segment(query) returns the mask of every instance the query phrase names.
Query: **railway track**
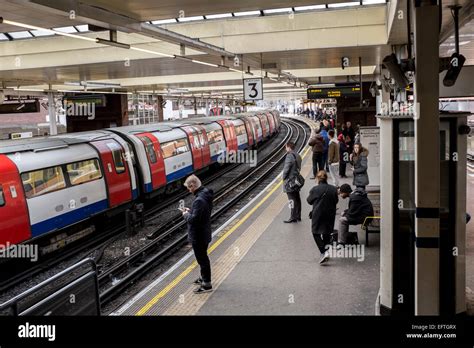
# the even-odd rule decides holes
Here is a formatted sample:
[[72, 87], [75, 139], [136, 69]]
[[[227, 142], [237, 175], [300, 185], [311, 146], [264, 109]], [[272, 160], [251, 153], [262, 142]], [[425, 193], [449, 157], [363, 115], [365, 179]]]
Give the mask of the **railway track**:
[[[48, 257], [33, 266], [25, 267], [25, 270], [14, 269], [4, 282], [0, 282], [0, 293], [5, 293], [16, 286], [46, 271], [78, 256], [85, 253], [88, 255], [95, 254], [96, 261], [100, 260], [103, 251], [115, 240], [124, 234], [126, 229], [121, 222], [119, 224], [97, 234], [92, 238], [88, 238], [80, 243], [71, 245], [69, 250], [53, 255], [55, 257]], [[162, 201], [155, 204], [145, 211], [145, 223], [147, 224], [156, 219], [156, 217], [161, 212], [176, 204], [182, 199], [189, 195], [188, 191], [183, 190], [180, 192], [176, 192], [170, 197]], [[166, 238], [172, 232], [166, 233], [162, 231], [173, 231], [172, 227], [176, 225], [181, 220], [181, 214], [177, 214], [172, 218], [165, 221], [157, 227], [156, 231], [148, 237], [155, 242], [159, 242]], [[203, 179], [203, 183], [207, 184], [224, 175], [235, 170], [241, 164], [229, 164], [215, 173]], [[259, 147], [259, 150], [263, 150], [275, 143], [270, 141]], [[281, 141], [275, 148], [280, 147], [285, 141]], [[223, 188], [230, 187], [232, 183], [230, 183]]]

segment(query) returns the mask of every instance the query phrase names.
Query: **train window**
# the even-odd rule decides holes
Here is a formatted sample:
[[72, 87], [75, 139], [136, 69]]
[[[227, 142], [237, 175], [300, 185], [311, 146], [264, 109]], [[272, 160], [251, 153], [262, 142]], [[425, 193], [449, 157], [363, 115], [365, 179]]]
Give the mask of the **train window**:
[[157, 158], [152, 141], [146, 136], [144, 136], [140, 138], [143, 142], [145, 146], [145, 149], [149, 159], [150, 163], [152, 163], [152, 164], [157, 162]]
[[96, 159], [87, 160], [68, 164], [66, 167], [69, 178], [72, 185], [78, 185], [84, 183], [93, 181], [101, 178], [102, 176], [98, 160]]
[[2, 186], [0, 184], [0, 207], [4, 206], [5, 204], [5, 200]]
[[186, 139], [182, 138], [184, 139], [179, 139], [175, 141], [176, 151], [176, 155], [178, 155], [189, 151], [188, 143]]
[[236, 135], [238, 136], [246, 134], [245, 125], [241, 124], [243, 125], [240, 125], [235, 127]]
[[123, 160], [121, 147], [118, 144], [114, 143], [107, 143], [107, 145], [112, 152], [112, 153], [114, 164], [117, 174], [120, 174], [125, 172], [125, 165]]
[[22, 173], [21, 176], [26, 197], [30, 198], [38, 196], [65, 188], [66, 185], [62, 168], [59, 166], [53, 167], [39, 170], [25, 173]]
[[180, 139], [179, 139], [167, 142], [162, 144], [161, 147], [163, 154], [163, 158], [167, 158], [171, 157], [187, 152], [189, 152], [189, 148], [187, 140], [184, 138]]
[[209, 132], [208, 133], [208, 140], [209, 144], [210, 144], [222, 141], [224, 140], [224, 138], [222, 130], [214, 130]]

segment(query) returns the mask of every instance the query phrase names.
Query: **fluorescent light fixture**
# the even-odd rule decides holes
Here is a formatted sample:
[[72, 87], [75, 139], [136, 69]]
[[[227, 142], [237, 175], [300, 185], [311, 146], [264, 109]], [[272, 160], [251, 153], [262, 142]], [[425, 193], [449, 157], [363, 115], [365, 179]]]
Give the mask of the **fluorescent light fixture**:
[[68, 81], [64, 82], [64, 85], [71, 86], [81, 86], [95, 88], [109, 88], [120, 87], [122, 86], [118, 83], [106, 83], [87, 81], [73, 82], [69, 82]]
[[118, 42], [107, 40], [101, 38], [97, 38], [97, 43], [106, 45], [126, 49], [130, 49], [130, 45], [128, 44]]
[[346, 2], [344, 3], [340, 3], [328, 4], [328, 7], [331, 8], [351, 7], [356, 6], [360, 6], [360, 2]]
[[191, 61], [194, 63], [195, 63], [199, 64], [213, 67], [217, 68], [220, 67], [216, 64], [200, 61], [192, 59]]
[[94, 42], [96, 42], [96, 40], [97, 39], [84, 36], [70, 34], [53, 29], [48, 29], [22, 23], [3, 19], [2, 23], [14, 26], [16, 26], [32, 30], [38, 30], [47, 31], [52, 32], [50, 33], [74, 38]]
[[314, 84], [308, 85], [308, 88], [314, 88], [312, 87], [316, 88], [321, 87], [321, 88], [326, 87], [335, 87], [335, 84], [333, 83], [329, 83], [327, 84]]
[[292, 12], [292, 8], [280, 8], [276, 9], [272, 9], [264, 10], [264, 14], [284, 13], [287, 13]]
[[10, 32], [8, 33], [12, 38], [17, 39], [31, 38], [33, 36], [27, 31], [21, 31], [17, 32]]
[[76, 25], [75, 28], [80, 32], [85, 32], [89, 31], [89, 27], [86, 23], [86, 25]]
[[177, 18], [178, 22], [184, 22], [195, 21], [204, 20], [204, 17], [202, 16], [194, 16], [192, 17], [187, 17]]
[[222, 14], [218, 14], [206, 15], [206, 19], [214, 19], [225, 18], [232, 17], [232, 13], [226, 13]]
[[324, 4], [322, 5], [316, 5], [304, 6], [294, 7], [295, 11], [306, 11], [315, 10], [324, 9], [327, 7]]
[[141, 52], [148, 53], [161, 56], [175, 58], [175, 56], [173, 55], [159, 52], [153, 51], [150, 50], [137, 47], [130, 47], [131, 50], [139, 51]]
[[177, 22], [175, 18], [171, 18], [173, 19], [167, 19], [151, 21], [151, 22], [153, 25], [170, 24], [175, 23]]
[[42, 30], [31, 30], [32, 35], [36, 37], [49, 36], [54, 35], [54, 34], [48, 31]]
[[59, 31], [59, 32], [72, 34], [73, 33], [77, 33], [77, 30], [72, 26], [67, 26], [69, 27], [65, 27], [53, 28], [53, 30]]
[[242, 73], [242, 70], [238, 70], [233, 68], [229, 68], [229, 70], [234, 72], [241, 73]]
[[250, 11], [238, 12], [234, 12], [234, 15], [238, 17], [243, 16], [253, 16], [262, 14], [260, 12], [260, 11], [256, 10], [258, 11]]
[[363, 5], [380, 4], [385, 4], [386, 2], [386, 0], [363, 0]]

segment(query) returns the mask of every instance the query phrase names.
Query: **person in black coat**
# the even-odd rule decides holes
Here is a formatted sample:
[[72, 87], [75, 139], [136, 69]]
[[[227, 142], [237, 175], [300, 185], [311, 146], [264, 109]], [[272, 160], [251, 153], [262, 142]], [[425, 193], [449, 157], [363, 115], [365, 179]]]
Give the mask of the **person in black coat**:
[[286, 149], [287, 153], [285, 159], [282, 177], [284, 181], [283, 190], [287, 195], [289, 200], [290, 210], [290, 217], [288, 220], [284, 220], [284, 223], [295, 223], [301, 220], [301, 207], [300, 188], [295, 188], [291, 189], [289, 186], [290, 181], [297, 177], [300, 172], [301, 168], [302, 160], [301, 156], [295, 151], [295, 144], [292, 142], [287, 142]]
[[312, 233], [321, 255], [319, 262], [321, 264], [326, 262], [329, 258], [328, 246], [331, 242], [331, 236], [334, 231], [334, 226], [336, 213], [336, 209], [338, 201], [338, 195], [336, 187], [332, 186], [327, 183], [327, 174], [324, 170], [320, 170], [317, 175], [318, 185], [312, 188], [307, 199], [308, 203], [313, 206], [311, 214], [312, 224]]
[[339, 234], [339, 243], [343, 245], [348, 244], [358, 244], [357, 233], [349, 233], [349, 225], [358, 225], [363, 223], [366, 217], [374, 216], [373, 206], [365, 191], [359, 187], [352, 191], [351, 185], [343, 184], [340, 188], [340, 194], [343, 199], [349, 197], [348, 209], [345, 210], [341, 216], [339, 222], [340, 223], [338, 232]]
[[339, 134], [338, 138], [339, 144], [339, 176], [342, 178], [347, 178], [346, 173], [346, 167], [347, 163], [349, 160], [349, 156], [348, 147], [345, 141], [343, 134]]
[[208, 246], [212, 239], [211, 226], [211, 213], [213, 206], [213, 191], [202, 186], [198, 177], [194, 175], [190, 175], [186, 180], [184, 185], [195, 197], [191, 209], [187, 208], [182, 208], [183, 218], [187, 223], [188, 227], [188, 240], [191, 244], [197, 261], [201, 269], [201, 276], [193, 283], [200, 286], [193, 292], [198, 294], [212, 291], [211, 276], [211, 267], [209, 258], [207, 252]]

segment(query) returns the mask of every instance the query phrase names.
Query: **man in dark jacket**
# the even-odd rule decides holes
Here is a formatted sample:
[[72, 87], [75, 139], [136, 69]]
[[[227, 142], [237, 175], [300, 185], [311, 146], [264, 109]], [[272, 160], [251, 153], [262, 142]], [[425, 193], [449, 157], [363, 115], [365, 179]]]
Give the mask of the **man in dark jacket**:
[[312, 147], [312, 164], [313, 174], [310, 178], [311, 180], [315, 179], [316, 175], [319, 170], [324, 170], [323, 165], [324, 138], [320, 135], [318, 131], [313, 130], [311, 136], [309, 140], [308, 145]]
[[286, 223], [294, 223], [301, 220], [301, 201], [299, 189], [291, 189], [288, 183], [300, 173], [302, 160], [299, 154], [295, 150], [295, 144], [292, 142], [288, 142], [286, 146], [287, 155], [286, 156], [282, 175], [284, 180], [283, 189], [288, 196], [291, 214], [289, 219], [284, 221]]
[[211, 276], [211, 267], [209, 258], [207, 252], [208, 246], [212, 238], [211, 229], [211, 213], [213, 206], [213, 191], [202, 186], [199, 178], [194, 175], [190, 175], [186, 180], [184, 185], [195, 197], [191, 209], [187, 208], [182, 209], [184, 219], [187, 223], [188, 227], [188, 239], [192, 246], [197, 262], [201, 269], [201, 276], [193, 283], [200, 286], [193, 292], [197, 294], [212, 291]]
[[340, 244], [358, 244], [357, 233], [349, 233], [349, 225], [355, 225], [362, 224], [366, 217], [373, 216], [374, 213], [372, 204], [368, 197], [366, 192], [361, 188], [357, 188], [353, 192], [349, 184], [343, 184], [339, 191], [342, 199], [349, 197], [348, 209], [344, 211], [340, 218], [339, 235]]
[[312, 221], [312, 231], [313, 237], [321, 254], [319, 262], [321, 264], [325, 263], [329, 258], [329, 253], [327, 249], [331, 241], [331, 236], [334, 231], [334, 227], [338, 198], [337, 188], [327, 183], [327, 174], [324, 170], [320, 170], [317, 175], [318, 185], [312, 188], [307, 199], [308, 204], [312, 205], [311, 219]]

